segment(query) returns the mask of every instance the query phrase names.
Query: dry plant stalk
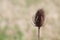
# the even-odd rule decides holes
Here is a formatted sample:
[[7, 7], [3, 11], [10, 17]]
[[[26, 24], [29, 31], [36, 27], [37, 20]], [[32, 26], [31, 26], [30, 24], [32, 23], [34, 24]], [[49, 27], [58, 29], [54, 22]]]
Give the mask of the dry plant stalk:
[[39, 9], [36, 14], [35, 17], [34, 23], [36, 27], [37, 25], [38, 29], [38, 40], [40, 40], [40, 27], [43, 25], [45, 17], [44, 18], [44, 13], [43, 9]]

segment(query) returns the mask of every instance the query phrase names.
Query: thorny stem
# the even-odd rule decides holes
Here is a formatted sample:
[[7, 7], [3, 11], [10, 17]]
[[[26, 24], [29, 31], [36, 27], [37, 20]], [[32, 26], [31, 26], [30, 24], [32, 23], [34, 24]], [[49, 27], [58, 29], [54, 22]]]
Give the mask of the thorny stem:
[[38, 40], [40, 40], [40, 27], [38, 27]]

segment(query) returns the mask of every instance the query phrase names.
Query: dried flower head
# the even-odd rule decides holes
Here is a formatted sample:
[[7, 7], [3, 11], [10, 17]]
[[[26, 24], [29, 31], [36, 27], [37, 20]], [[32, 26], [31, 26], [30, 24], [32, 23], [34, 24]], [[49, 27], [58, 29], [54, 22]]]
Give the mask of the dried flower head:
[[39, 9], [36, 14], [35, 17], [35, 18], [34, 22], [37, 27], [41, 27], [43, 25], [44, 19], [44, 13], [43, 9]]

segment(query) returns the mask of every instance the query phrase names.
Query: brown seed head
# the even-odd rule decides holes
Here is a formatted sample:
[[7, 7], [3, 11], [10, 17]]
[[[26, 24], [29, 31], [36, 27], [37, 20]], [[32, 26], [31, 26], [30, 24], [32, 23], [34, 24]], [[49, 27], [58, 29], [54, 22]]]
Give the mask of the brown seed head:
[[36, 14], [35, 17], [35, 22], [34, 22], [37, 27], [41, 27], [43, 24], [45, 18], [44, 17], [44, 13], [43, 9], [39, 9]]

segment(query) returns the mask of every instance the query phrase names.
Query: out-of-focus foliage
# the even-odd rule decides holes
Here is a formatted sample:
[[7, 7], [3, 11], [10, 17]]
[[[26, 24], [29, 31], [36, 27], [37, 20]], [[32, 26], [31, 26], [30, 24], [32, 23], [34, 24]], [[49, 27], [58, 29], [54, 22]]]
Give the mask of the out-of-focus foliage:
[[36, 30], [36, 29], [32, 30], [33, 33], [32, 40], [37, 40], [38, 35], [37, 37], [36, 33], [37, 31]]
[[9, 35], [6, 34], [7, 30], [9, 29], [7, 25], [2, 31], [0, 28], [0, 40], [13, 40], [11, 39], [16, 40], [22, 40], [23, 36], [23, 33], [19, 30], [18, 26], [15, 25], [14, 27], [15, 33], [14, 34], [9, 36]]
[[6, 40], [7, 38], [6, 32], [8, 27], [6, 25], [5, 27], [2, 31], [0, 26], [0, 40]]
[[[15, 27], [16, 35], [17, 35], [19, 40], [22, 40], [24, 34], [20, 31], [20, 29], [16, 24]], [[15, 40], [16, 40], [16, 39], [15, 38]]]
[[31, 5], [39, 3], [41, 0], [26, 0], [26, 6], [31, 6]]

